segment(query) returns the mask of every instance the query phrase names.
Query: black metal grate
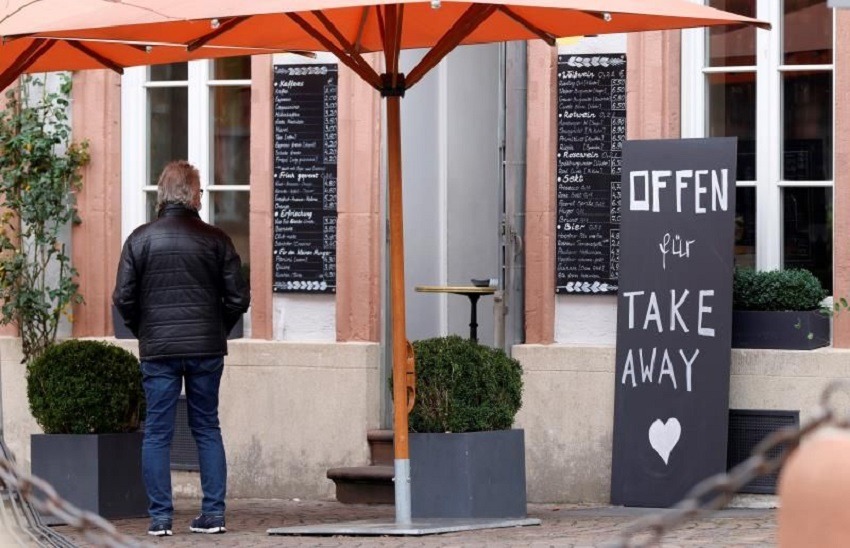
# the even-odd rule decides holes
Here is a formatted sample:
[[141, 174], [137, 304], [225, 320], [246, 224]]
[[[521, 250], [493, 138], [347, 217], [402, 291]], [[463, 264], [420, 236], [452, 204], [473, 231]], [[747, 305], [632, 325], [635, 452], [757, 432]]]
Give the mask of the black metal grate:
[[[727, 469], [731, 469], [748, 458], [753, 450], [766, 436], [779, 429], [788, 426], [799, 426], [799, 411], [747, 410], [730, 409], [729, 414], [728, 447], [727, 454]], [[757, 478], [742, 488], [740, 492], [756, 494], [775, 494], [778, 476], [778, 472]], [[779, 455], [779, 448], [770, 453], [770, 457], [775, 457]]]
[[176, 470], [187, 470], [196, 471], [200, 470], [197, 448], [188, 424], [187, 404], [185, 395], [181, 395], [178, 401], [177, 405], [175, 421], [175, 429], [171, 451], [171, 469]]

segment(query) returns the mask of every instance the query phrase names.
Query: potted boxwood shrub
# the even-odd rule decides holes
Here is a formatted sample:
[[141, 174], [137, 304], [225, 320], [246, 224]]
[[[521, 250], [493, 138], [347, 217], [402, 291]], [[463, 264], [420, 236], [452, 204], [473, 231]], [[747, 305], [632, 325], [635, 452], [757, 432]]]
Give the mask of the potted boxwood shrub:
[[52, 484], [61, 496], [81, 508], [95, 512], [107, 518], [139, 517], [147, 515], [147, 499], [142, 479], [141, 464], [142, 434], [139, 430], [144, 415], [145, 403], [138, 360], [133, 354], [117, 346], [94, 340], [69, 340], [49, 347], [27, 366], [27, 393], [32, 414], [45, 433], [31, 436], [32, 473]]
[[812, 273], [804, 269], [790, 269], [779, 271], [755, 271], [747, 269], [735, 269], [733, 288], [733, 323], [732, 346], [738, 348], [809, 349], [830, 345], [830, 317], [821, 311], [821, 303], [827, 294], [820, 282]]
[[450, 336], [417, 341], [413, 343], [416, 360], [416, 400], [410, 416], [411, 488], [411, 512], [415, 518], [514, 518], [526, 516], [526, 493], [524, 431], [510, 428], [521, 405], [522, 387], [521, 365], [503, 352], [457, 336]]

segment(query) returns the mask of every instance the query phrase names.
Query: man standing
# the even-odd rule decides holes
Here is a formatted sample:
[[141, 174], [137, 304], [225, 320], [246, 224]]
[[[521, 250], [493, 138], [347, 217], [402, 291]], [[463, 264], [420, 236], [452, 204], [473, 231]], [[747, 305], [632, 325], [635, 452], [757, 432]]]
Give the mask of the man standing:
[[172, 534], [172, 502], [170, 458], [176, 407], [184, 379], [189, 425], [198, 448], [203, 497], [201, 514], [192, 521], [190, 531], [201, 533], [224, 533], [225, 526], [226, 463], [218, 416], [219, 387], [223, 369], [223, 356], [227, 354], [227, 334], [249, 307], [250, 293], [241, 273], [241, 261], [229, 237], [221, 230], [203, 222], [199, 216], [201, 190], [198, 170], [186, 161], [174, 161], [165, 166], [158, 182], [158, 219], [138, 228], [128, 237], [121, 254], [113, 300], [126, 325], [138, 339], [147, 409], [142, 456], [144, 481], [149, 499], [150, 535], [167, 536]]

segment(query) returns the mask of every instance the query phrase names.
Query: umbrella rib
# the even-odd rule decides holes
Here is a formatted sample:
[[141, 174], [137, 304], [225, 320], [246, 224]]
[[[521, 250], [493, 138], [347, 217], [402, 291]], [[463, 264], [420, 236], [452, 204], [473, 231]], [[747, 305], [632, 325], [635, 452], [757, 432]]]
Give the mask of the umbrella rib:
[[549, 45], [552, 46], [556, 46], [556, 40], [555, 36], [541, 29], [506, 6], [500, 5], [497, 9], [543, 40]]
[[367, 22], [370, 9], [369, 5], [363, 7], [361, 18], [358, 28], [356, 38], [354, 44], [354, 51], [360, 53], [362, 46], [361, 42], [365, 28]]
[[385, 6], [386, 11], [384, 37], [385, 36], [384, 48], [386, 72], [391, 75], [397, 73], [397, 67], [394, 63], [394, 57], [393, 53], [396, 49], [396, 45], [395, 40], [398, 34], [395, 32], [396, 18], [396, 5], [391, 4]]
[[369, 65], [361, 65], [319, 31], [310, 25], [306, 20], [296, 13], [287, 13], [286, 15], [291, 19], [308, 34], [319, 42], [332, 53], [336, 55], [342, 63], [343, 63], [356, 73], [368, 83], [377, 89], [381, 90], [381, 82], [380, 77]]
[[408, 74], [407, 83], [408, 90], [435, 66], [453, 49], [480, 26], [496, 9], [496, 5], [478, 4], [473, 4], [455, 23], [431, 49], [413, 70]]
[[0, 89], [4, 89], [36, 62], [40, 57], [54, 46], [57, 40], [53, 39], [39, 39], [34, 39], [34, 42], [17, 58], [13, 64], [0, 75]]
[[348, 55], [357, 63], [365, 69], [368, 66], [364, 58], [356, 51], [353, 45], [349, 42], [338, 28], [329, 20], [325, 14], [317, 10], [312, 12], [313, 14], [322, 24], [336, 39]]
[[399, 4], [396, 10], [398, 10], [395, 27], [395, 35], [393, 52], [393, 65], [394, 69], [392, 75], [392, 85], [394, 89], [398, 84], [398, 76], [400, 53], [401, 38], [403, 26], [403, 22], [405, 6], [404, 4]]
[[379, 5], [380, 6], [376, 6], [376, 14], [377, 18], [380, 37], [382, 48], [384, 52], [386, 58], [387, 47], [386, 42], [385, 27], [385, 23], [383, 13], [383, 7]]
[[124, 71], [123, 67], [122, 67], [114, 61], [93, 50], [85, 45], [76, 41], [70, 40], [64, 40], [65, 43], [75, 49], [93, 59], [105, 67], [119, 74], [123, 75]]
[[219, 26], [210, 32], [200, 37], [193, 40], [187, 44], [187, 50], [190, 52], [194, 51], [205, 45], [212, 40], [230, 31], [235, 27], [248, 20], [250, 16], [239, 16], [235, 17], [229, 18], [219, 24]]

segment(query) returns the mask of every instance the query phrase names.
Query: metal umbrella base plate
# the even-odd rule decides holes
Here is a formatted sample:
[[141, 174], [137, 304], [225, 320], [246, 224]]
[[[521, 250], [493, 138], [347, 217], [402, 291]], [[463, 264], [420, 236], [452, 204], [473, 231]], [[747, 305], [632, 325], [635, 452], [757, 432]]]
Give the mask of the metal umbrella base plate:
[[268, 535], [338, 536], [420, 536], [478, 530], [540, 525], [541, 521], [535, 518], [472, 518], [468, 519], [460, 518], [415, 519], [410, 523], [398, 523], [387, 520], [368, 520], [331, 524], [318, 524], [314, 525], [273, 528], [267, 531]]

